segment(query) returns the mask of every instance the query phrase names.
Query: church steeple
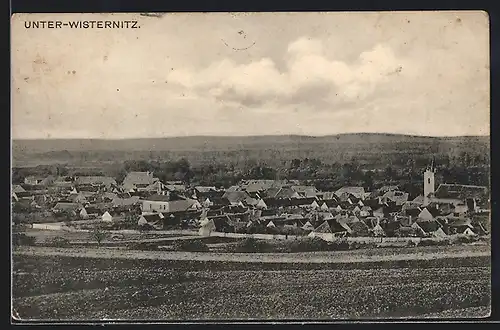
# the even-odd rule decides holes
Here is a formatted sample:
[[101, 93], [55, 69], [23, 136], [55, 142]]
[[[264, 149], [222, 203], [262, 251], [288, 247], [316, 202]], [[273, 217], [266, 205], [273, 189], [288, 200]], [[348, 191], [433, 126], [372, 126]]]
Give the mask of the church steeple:
[[435, 165], [434, 158], [433, 156], [430, 166], [428, 166], [424, 173], [424, 204], [426, 204], [427, 205], [430, 201], [429, 197], [434, 194], [435, 190]]

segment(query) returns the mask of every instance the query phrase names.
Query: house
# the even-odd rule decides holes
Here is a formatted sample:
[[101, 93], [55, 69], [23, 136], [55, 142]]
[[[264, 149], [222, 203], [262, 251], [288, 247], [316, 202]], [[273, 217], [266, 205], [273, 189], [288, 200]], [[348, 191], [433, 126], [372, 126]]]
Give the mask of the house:
[[417, 196], [414, 200], [413, 198], [412, 202], [420, 206], [421, 205], [423, 205], [425, 200], [423, 195], [421, 195]]
[[306, 186], [298, 185], [295, 185], [291, 186], [291, 189], [296, 192], [301, 196], [298, 197], [316, 197], [317, 195], [317, 189], [313, 186]]
[[23, 192], [14, 192], [13, 191], [12, 196], [16, 201], [23, 200], [34, 200], [35, 196], [32, 191], [25, 191]]
[[417, 220], [416, 224], [428, 235], [435, 236], [434, 233], [440, 229], [441, 229], [442, 232], [441, 226], [442, 227], [439, 222], [435, 220], [427, 221], [419, 221]]
[[391, 237], [401, 235], [400, 228], [404, 227], [405, 228], [410, 228], [410, 226], [404, 226], [398, 221], [381, 221], [380, 224], [387, 236]]
[[407, 203], [409, 195], [408, 193], [395, 190], [390, 190], [385, 193], [382, 197], [382, 201], [384, 202], [388, 200], [393, 201], [398, 205], [403, 205], [406, 201]]
[[424, 237], [427, 235], [426, 234], [422, 228], [415, 222], [410, 226], [400, 226], [395, 232], [395, 236], [400, 237]]
[[20, 185], [13, 185], [12, 188], [12, 192], [15, 193], [19, 193], [26, 192], [26, 190]]
[[419, 221], [433, 221], [434, 219], [434, 217], [428, 209], [429, 208], [425, 208], [419, 213], [418, 217]]
[[119, 196], [115, 193], [111, 192], [105, 192], [102, 196], [102, 200], [111, 202], [116, 198]]
[[313, 230], [314, 233], [332, 233], [332, 231], [330, 227], [330, 225], [328, 221], [324, 221], [323, 223], [318, 226], [318, 227]]
[[77, 176], [74, 183], [76, 185], [82, 185], [99, 186], [110, 187], [114, 185], [115, 186], [117, 185], [116, 181], [114, 178], [105, 176]]
[[272, 219], [271, 222], [270, 220], [266, 226], [268, 228], [274, 228], [277, 226], [273, 223]]
[[374, 210], [373, 210], [372, 214], [374, 214], [372, 215], [378, 218], [382, 218], [386, 215], [384, 213], [384, 209], [382, 206]]
[[320, 209], [320, 210], [324, 211], [328, 211], [329, 209], [329, 208], [326, 202], [323, 201], [323, 202], [318, 203], [321, 204]]
[[226, 189], [226, 192], [240, 191], [243, 189], [240, 186], [234, 185]]
[[88, 207], [84, 207], [80, 210], [79, 214], [82, 219], [86, 219], [90, 217], [98, 216], [100, 212], [99, 209], [95, 208], [96, 207], [86, 206]]
[[370, 230], [373, 236], [378, 237], [385, 237], [386, 235], [386, 234], [383, 228], [381, 227], [379, 223], [378, 223]]
[[[123, 181], [122, 186], [125, 191], [137, 190], [142, 188], [143, 189], [149, 187], [153, 184], [160, 180], [154, 177], [153, 173], [148, 171], [149, 172], [129, 172]], [[157, 188], [156, 186], [152, 188]]]
[[85, 185], [83, 186], [76, 186], [76, 191], [77, 189], [78, 193], [83, 195], [86, 197], [91, 197], [97, 195], [100, 191], [99, 186]]
[[469, 185], [453, 184], [448, 184], [444, 183], [439, 185], [434, 194], [434, 200], [445, 199], [454, 199], [463, 201], [469, 198], [476, 199], [482, 199], [488, 196], [488, 188], [484, 186]]
[[73, 202], [74, 203], [82, 204], [88, 202], [87, 198], [84, 194], [80, 193], [76, 194], [71, 194], [66, 198], [69, 200]]
[[229, 215], [225, 214], [217, 216], [210, 216], [209, 219], [214, 222], [215, 227], [215, 231], [220, 232], [234, 232], [234, 222]]
[[149, 226], [155, 229], [159, 230], [163, 228], [163, 223], [164, 215], [160, 213], [156, 213], [154, 214], [141, 215], [137, 223], [139, 227]]
[[79, 205], [76, 203], [68, 202], [64, 201], [60, 201], [53, 207], [53, 211], [57, 213], [60, 212], [70, 211], [69, 212], [75, 211], [78, 209]]
[[188, 199], [172, 200], [169, 196], [163, 195], [153, 195], [142, 200], [142, 211], [147, 213], [150, 212], [157, 212], [170, 213], [190, 210], [194, 210], [201, 209], [202, 205], [196, 200], [192, 199]]
[[311, 207], [313, 209], [318, 209], [319, 207], [319, 206], [316, 200], [315, 200], [308, 206]]
[[228, 199], [231, 204], [234, 205], [238, 205], [239, 203], [244, 201], [248, 203], [252, 203], [255, 201], [244, 191], [238, 191], [230, 192], [226, 191], [223, 195], [222, 198], [224, 198]]
[[287, 183], [283, 181], [273, 180], [249, 180], [247, 181], [242, 183], [242, 188], [248, 192], [258, 192], [265, 191], [271, 188], [280, 188]]
[[363, 217], [367, 217], [371, 215], [372, 211], [372, 208], [369, 206], [364, 206], [360, 208], [359, 216]]
[[321, 199], [322, 199], [326, 201], [333, 200], [338, 201], [338, 196], [334, 193], [336, 192], [323, 192], [321, 193], [317, 193], [317, 196], [321, 195]]
[[193, 196], [200, 201], [208, 199], [210, 200], [219, 199], [224, 195], [224, 191], [212, 190], [204, 191], [202, 192], [195, 190]]
[[40, 176], [28, 176], [24, 178], [24, 183], [28, 185], [41, 185], [45, 178]]
[[350, 227], [345, 223], [345, 222], [336, 220], [330, 220], [328, 221], [330, 228], [331, 232], [337, 237], [344, 237], [349, 235], [352, 231]]
[[195, 193], [203, 193], [216, 192], [217, 190], [218, 189], [214, 186], [196, 186], [194, 187]]
[[356, 197], [360, 199], [363, 199], [365, 196], [365, 191], [363, 187], [355, 186], [348, 186], [340, 188], [336, 192], [335, 190], [335, 195], [337, 195], [339, 197], [343, 195], [345, 193], [347, 193]]
[[450, 235], [457, 234], [464, 234], [465, 232], [469, 232], [474, 230], [474, 227], [473, 227], [470, 219], [462, 217], [458, 218], [453, 217], [448, 217], [448, 219], [452, 221], [448, 224], [448, 230]]
[[139, 196], [133, 196], [124, 198], [120, 198], [118, 195], [117, 197], [113, 199], [111, 203], [113, 207], [132, 207], [132, 206], [140, 204], [140, 200]]
[[447, 237], [447, 234], [443, 231], [442, 227], [439, 227], [437, 230], [431, 233], [432, 237], [438, 238], [442, 238]]
[[112, 222], [113, 220], [113, 218], [111, 214], [107, 211], [106, 211], [102, 214], [101, 219], [102, 221], [107, 222]]
[[301, 227], [303, 230], [310, 231], [314, 230], [314, 226], [308, 221]]
[[267, 196], [273, 198], [281, 199], [284, 198], [301, 198], [301, 196], [298, 192], [294, 191], [291, 187], [280, 187], [282, 188], [278, 188], [278, 190], [274, 195], [270, 195], [269, 192], [271, 189], [266, 192], [268, 192]]
[[388, 192], [393, 191], [399, 191], [399, 187], [396, 185], [385, 185], [381, 187], [376, 191], [378, 191], [380, 195], [382, 195]]
[[259, 199], [256, 204], [255, 207], [259, 209], [267, 209], [268, 207], [264, 200], [263, 199]]
[[186, 186], [182, 184], [166, 184], [165, 183], [164, 188], [169, 191], [180, 192], [185, 192], [186, 190]]

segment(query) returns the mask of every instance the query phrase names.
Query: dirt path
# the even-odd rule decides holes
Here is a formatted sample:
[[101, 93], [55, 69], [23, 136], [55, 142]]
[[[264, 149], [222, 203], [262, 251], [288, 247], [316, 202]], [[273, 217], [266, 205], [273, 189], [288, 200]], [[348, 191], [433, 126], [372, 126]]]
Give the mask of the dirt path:
[[461, 250], [457, 249], [451, 251], [428, 251], [416, 250], [412, 253], [407, 251], [395, 254], [381, 251], [378, 255], [369, 250], [315, 252], [293, 253], [227, 253], [205, 252], [181, 252], [159, 251], [115, 250], [103, 248], [87, 248], [83, 249], [71, 248], [27, 247], [23, 247], [13, 252], [17, 255], [86, 257], [97, 258], [143, 259], [158, 260], [182, 260], [205, 261], [240, 262], [303, 263], [335, 263], [368, 262], [414, 260], [425, 260], [449, 258], [478, 257], [489, 257], [491, 252], [487, 249], [465, 247]]

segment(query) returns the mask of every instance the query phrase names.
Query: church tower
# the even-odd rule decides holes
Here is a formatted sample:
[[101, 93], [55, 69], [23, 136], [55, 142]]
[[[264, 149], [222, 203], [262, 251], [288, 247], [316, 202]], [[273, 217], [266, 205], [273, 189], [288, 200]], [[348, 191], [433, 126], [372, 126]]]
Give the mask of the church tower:
[[435, 190], [435, 175], [434, 160], [433, 160], [430, 166], [425, 170], [424, 175], [424, 203], [425, 205], [429, 204], [429, 196], [434, 194]]

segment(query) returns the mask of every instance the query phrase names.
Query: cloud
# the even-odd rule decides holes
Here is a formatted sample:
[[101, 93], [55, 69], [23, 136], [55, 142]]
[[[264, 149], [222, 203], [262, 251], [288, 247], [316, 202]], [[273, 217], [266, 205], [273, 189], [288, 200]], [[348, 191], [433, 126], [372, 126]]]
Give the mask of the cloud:
[[[54, 20], [53, 14], [18, 17], [12, 26], [12, 134], [16, 137], [136, 137], [217, 134], [221, 135], [298, 134], [318, 135], [357, 131], [374, 132], [396, 132], [431, 135], [487, 134], [489, 121], [489, 45], [488, 22], [482, 13], [409, 13], [267, 13], [232, 16], [224, 14], [178, 14], [155, 18], [124, 14], [124, 18], [140, 20], [141, 30], [72, 29], [60, 34], [60, 30], [25, 29], [22, 20]], [[96, 14], [68, 14], [67, 20], [96, 19]], [[255, 43], [241, 52], [233, 50]], [[115, 20], [122, 15], [110, 14]], [[98, 14], [103, 19], [109, 14]]]
[[329, 58], [323, 51], [324, 47], [320, 40], [303, 37], [290, 43], [287, 48], [287, 59], [285, 71], [280, 72], [271, 58], [263, 58], [244, 64], [236, 64], [228, 58], [214, 63], [207, 68], [197, 72], [193, 70], [175, 70], [169, 74], [167, 78], [169, 82], [174, 83], [188, 90], [194, 91], [204, 97], [209, 97], [220, 102], [229, 102], [237, 106], [250, 107], [257, 107], [272, 103], [280, 105], [300, 105], [306, 103], [313, 105], [319, 110], [332, 110], [334, 105], [344, 105], [367, 98], [373, 93], [378, 85], [391, 80], [390, 74], [399, 74], [405, 61], [397, 58], [389, 47], [381, 44], [366, 52], [361, 53], [357, 61], [351, 64]]

